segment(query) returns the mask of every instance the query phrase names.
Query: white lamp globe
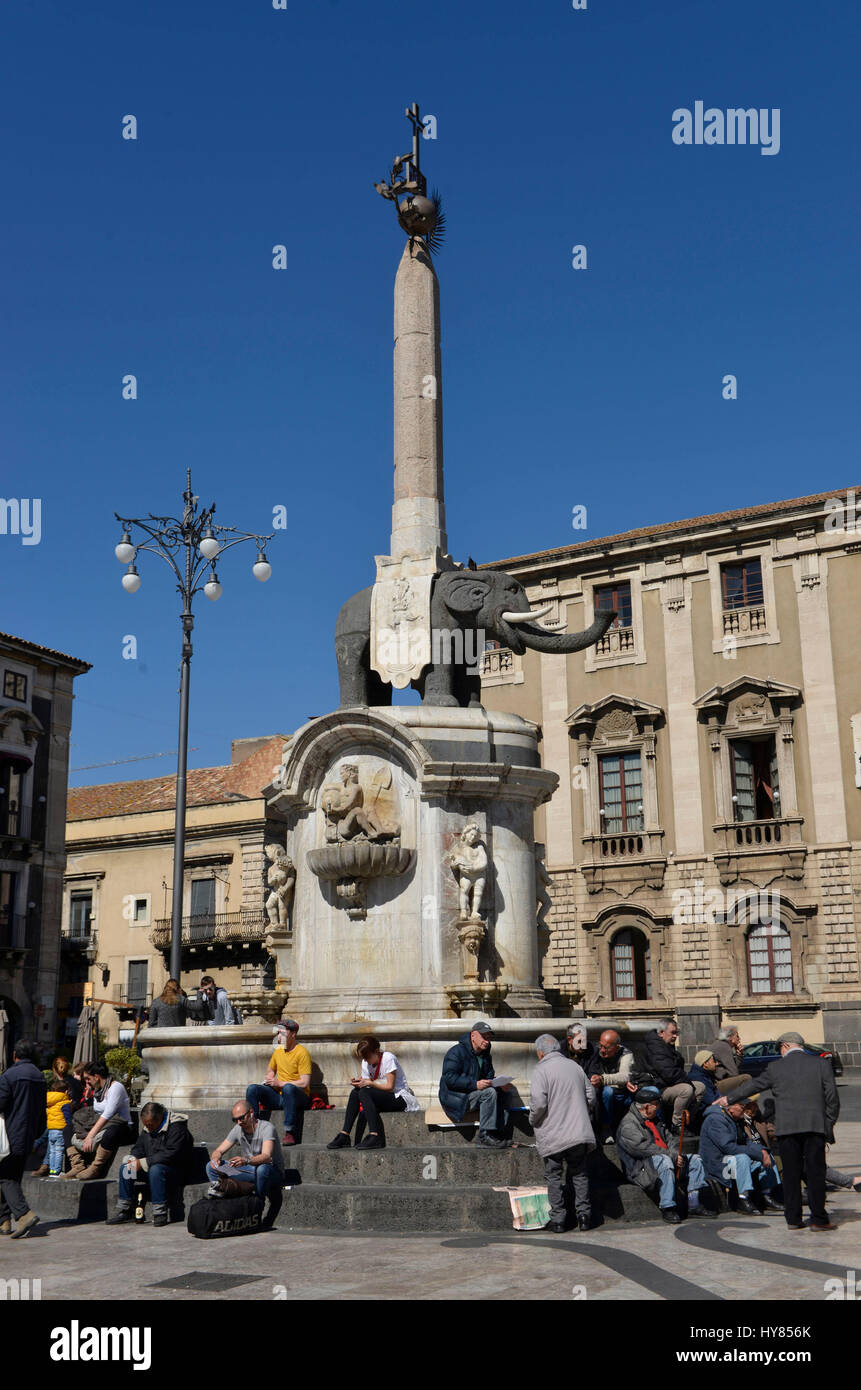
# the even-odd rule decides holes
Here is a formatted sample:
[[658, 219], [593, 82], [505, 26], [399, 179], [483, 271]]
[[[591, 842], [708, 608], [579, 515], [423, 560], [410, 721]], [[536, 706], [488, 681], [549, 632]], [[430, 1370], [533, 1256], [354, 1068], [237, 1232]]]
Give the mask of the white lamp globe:
[[217, 575], [213, 572], [211, 578], [204, 586], [204, 594], [212, 601], [217, 601], [222, 593], [222, 585], [218, 580]]
[[141, 581], [134, 565], [130, 565], [128, 571], [122, 578], [122, 585], [125, 591], [129, 593], [135, 593], [139, 589]]
[[124, 532], [121, 540], [115, 548], [115, 557], [122, 563], [128, 565], [134, 560], [136, 552], [134, 546], [131, 544], [129, 534]]
[[265, 555], [261, 550], [253, 567], [252, 571], [256, 579], [261, 582], [266, 582], [271, 575], [272, 571], [271, 566], [266, 559]]
[[210, 560], [214, 559], [218, 554], [220, 549], [220, 545], [218, 540], [210, 529], [201, 541], [199, 548], [199, 552], [205, 559]]

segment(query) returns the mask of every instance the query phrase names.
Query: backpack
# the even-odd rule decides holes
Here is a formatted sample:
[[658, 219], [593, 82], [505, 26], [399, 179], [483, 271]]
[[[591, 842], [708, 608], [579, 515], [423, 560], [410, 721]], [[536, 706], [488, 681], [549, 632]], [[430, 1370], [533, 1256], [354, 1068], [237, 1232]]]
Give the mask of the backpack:
[[190, 1208], [187, 1220], [187, 1228], [190, 1234], [201, 1239], [208, 1239], [248, 1234], [261, 1231], [265, 1199], [255, 1194], [235, 1197], [203, 1198], [194, 1203]]

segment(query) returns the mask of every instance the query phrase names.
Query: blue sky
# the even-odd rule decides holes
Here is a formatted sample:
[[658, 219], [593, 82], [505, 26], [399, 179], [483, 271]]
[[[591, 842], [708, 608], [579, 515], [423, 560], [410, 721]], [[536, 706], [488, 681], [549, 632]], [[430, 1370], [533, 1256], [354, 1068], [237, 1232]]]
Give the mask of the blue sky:
[[[408, 143], [404, 107], [414, 99], [438, 120], [437, 140], [422, 142], [423, 168], [443, 193], [449, 230], [437, 263], [442, 293], [447, 507], [451, 553], [489, 561], [645, 524], [849, 485], [858, 475], [858, 285], [857, 74], [861, 13], [857, 0], [818, 4], [794, 0], [590, 0], [582, 13], [565, 0], [439, 0], [431, 7], [404, 0], [291, 0], [283, 13], [266, 0], [6, 1], [1, 18], [4, 161], [1, 495], [43, 499], [41, 544], [0, 535], [1, 629], [91, 660], [94, 670], [77, 682], [71, 767], [175, 749], [179, 608], [166, 567], [142, 556], [139, 593], [122, 592], [113, 513], [175, 512], [190, 465], [196, 490], [224, 524], [267, 532], [275, 505], [287, 505], [288, 527], [271, 546], [272, 580], [259, 586], [241, 547], [224, 560], [220, 602], [198, 598], [192, 683], [191, 766], [227, 761], [230, 738], [289, 730], [338, 703], [332, 632], [340, 602], [373, 579], [373, 554], [387, 551], [390, 517], [392, 284], [404, 237], [373, 186]], [[753, 147], [679, 147], [672, 142], [672, 111], [695, 104], [781, 109], [781, 152], [769, 158]], [[169, 773], [170, 757], [74, 774], [72, 784]], [[572, 506], [588, 506], [588, 531], [571, 532]], [[588, 246], [589, 270], [571, 269], [571, 246]], [[738, 376], [739, 400], [722, 400], [724, 374]], [[121, 399], [124, 374], [138, 376], [138, 400]], [[126, 113], [139, 120], [137, 142], [120, 138]], [[139, 660], [122, 660], [124, 635], [138, 637]], [[272, 246], [287, 245], [287, 270], [272, 270]]]

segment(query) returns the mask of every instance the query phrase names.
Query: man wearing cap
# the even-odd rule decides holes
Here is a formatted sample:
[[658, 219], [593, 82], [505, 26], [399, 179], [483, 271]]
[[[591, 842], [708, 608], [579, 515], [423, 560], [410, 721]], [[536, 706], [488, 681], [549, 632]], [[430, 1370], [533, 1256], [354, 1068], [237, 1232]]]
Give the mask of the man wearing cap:
[[446, 1113], [455, 1124], [463, 1123], [467, 1113], [477, 1108], [479, 1112], [479, 1130], [477, 1142], [480, 1146], [494, 1148], [509, 1147], [511, 1142], [502, 1135], [505, 1122], [506, 1097], [503, 1093], [509, 1091], [509, 1085], [494, 1088], [492, 1084], [495, 1074], [491, 1056], [492, 1029], [485, 1021], [476, 1021], [447, 1053], [444, 1059], [439, 1089], [439, 1100]]
[[826, 1210], [826, 1144], [833, 1142], [833, 1128], [839, 1114], [839, 1099], [830, 1060], [805, 1051], [803, 1038], [796, 1032], [787, 1032], [777, 1039], [780, 1057], [755, 1078], [720, 1099], [721, 1108], [731, 1106], [757, 1092], [769, 1090], [773, 1093], [775, 1110], [774, 1125], [781, 1161], [786, 1223], [791, 1230], [804, 1229], [801, 1188], [802, 1172], [806, 1175], [809, 1198], [810, 1230], [828, 1232], [836, 1229]]
[[739, 1127], [743, 1124], [744, 1106], [741, 1102], [725, 1106], [711, 1105], [705, 1112], [701, 1126], [699, 1152], [707, 1177], [728, 1187], [731, 1181], [735, 1181], [738, 1193], [738, 1211], [750, 1215], [760, 1215], [759, 1210], [753, 1200], [755, 1181], [758, 1185], [766, 1211], [783, 1213], [783, 1206], [772, 1195], [779, 1182], [770, 1152], [760, 1141], [751, 1139]]
[[713, 1053], [707, 1049], [702, 1049], [695, 1054], [694, 1062], [688, 1070], [688, 1076], [690, 1080], [699, 1082], [703, 1085], [704, 1091], [701, 1101], [701, 1106], [705, 1109], [720, 1098], [720, 1092], [716, 1083], [715, 1076], [717, 1061]]
[[294, 1019], [285, 1019], [276, 1027], [276, 1037], [279, 1041], [270, 1059], [264, 1084], [250, 1084], [246, 1091], [246, 1099], [252, 1107], [255, 1115], [268, 1121], [273, 1109], [282, 1109], [284, 1116], [284, 1145], [291, 1146], [297, 1142], [294, 1132], [297, 1114], [310, 1106], [310, 1086], [312, 1063], [310, 1055], [305, 1047], [297, 1042], [299, 1025]]
[[659, 1188], [659, 1205], [663, 1221], [677, 1225], [682, 1219], [677, 1208], [676, 1183], [687, 1173], [687, 1203], [689, 1217], [715, 1217], [716, 1213], [701, 1206], [699, 1194], [707, 1182], [701, 1159], [695, 1154], [681, 1155], [679, 1135], [669, 1132], [660, 1115], [661, 1093], [657, 1087], [646, 1086], [639, 1089], [617, 1132], [617, 1143], [623, 1168], [629, 1181], [648, 1191], [657, 1184]]

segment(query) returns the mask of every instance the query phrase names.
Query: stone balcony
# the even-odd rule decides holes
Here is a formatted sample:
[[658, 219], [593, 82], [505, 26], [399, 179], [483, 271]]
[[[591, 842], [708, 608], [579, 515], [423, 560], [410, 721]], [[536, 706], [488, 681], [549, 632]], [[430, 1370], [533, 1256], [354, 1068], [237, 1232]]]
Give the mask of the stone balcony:
[[[184, 956], [192, 956], [201, 952], [210, 953], [220, 959], [227, 960], [252, 946], [261, 946], [270, 927], [262, 909], [245, 909], [232, 913], [205, 914], [183, 917], [181, 942]], [[150, 941], [155, 949], [167, 953], [171, 943], [171, 919], [157, 919], [150, 933]]]
[[589, 894], [599, 893], [606, 886], [623, 887], [626, 893], [641, 887], [662, 888], [667, 860], [663, 845], [663, 830], [639, 831], [587, 836], [582, 839], [586, 857], [580, 865]]
[[748, 636], [767, 631], [767, 619], [765, 606], [760, 604], [741, 608], [723, 610], [723, 635]]
[[604, 636], [595, 644], [595, 653], [597, 657], [607, 657], [621, 655], [634, 651], [635, 646], [634, 627], [611, 627]]
[[798, 816], [714, 824], [717, 847], [714, 857], [722, 885], [734, 883], [742, 873], [764, 887], [772, 879], [782, 876], [797, 880], [803, 878], [807, 849], [802, 837], [803, 818]]

